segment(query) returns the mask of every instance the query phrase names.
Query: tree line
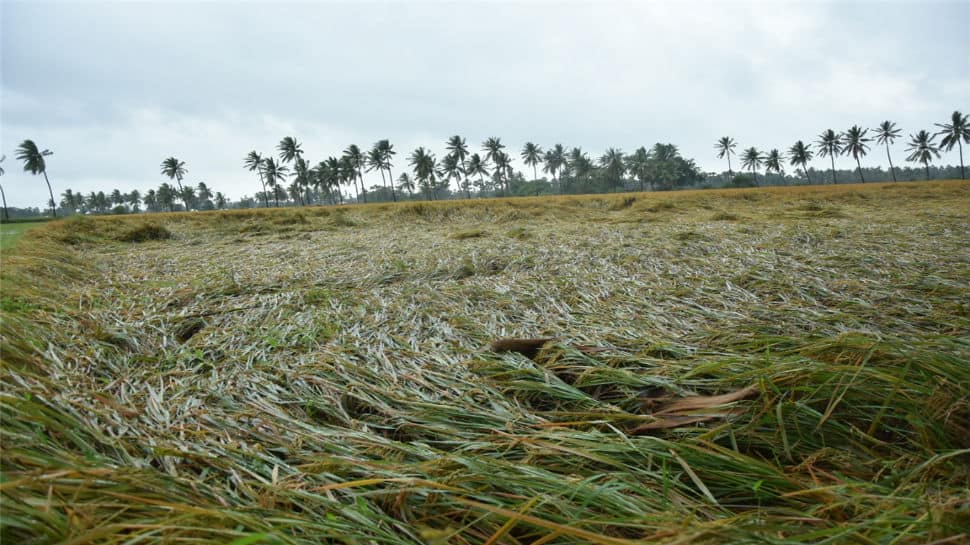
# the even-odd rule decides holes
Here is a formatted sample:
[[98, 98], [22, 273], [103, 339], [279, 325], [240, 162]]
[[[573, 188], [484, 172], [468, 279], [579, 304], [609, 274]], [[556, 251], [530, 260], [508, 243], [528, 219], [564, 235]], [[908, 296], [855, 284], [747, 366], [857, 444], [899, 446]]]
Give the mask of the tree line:
[[[815, 143], [818, 152], [812, 149], [812, 145], [799, 140], [792, 145], [784, 158], [777, 148], [764, 153], [753, 147], [745, 149], [740, 156], [742, 166], [750, 171], [757, 186], [757, 173], [763, 166], [766, 174], [771, 172], [782, 173], [785, 157], [792, 166], [800, 167], [807, 182], [813, 184], [808, 164], [816, 155], [830, 158], [831, 183], [838, 183], [834, 161], [836, 156], [845, 155], [850, 156], [855, 160], [860, 182], [865, 182], [861, 160], [871, 149], [869, 143], [874, 141], [879, 145], [885, 146], [889, 168], [893, 181], [897, 181], [896, 170], [892, 162], [890, 147], [900, 136], [901, 131], [895, 123], [887, 120], [872, 129], [874, 139], [867, 136], [870, 130], [854, 125], [844, 132], [837, 133], [830, 128], [822, 132]], [[929, 180], [929, 165], [934, 158], [940, 158], [940, 151], [951, 151], [956, 145], [959, 149], [961, 179], [965, 179], [962, 151], [962, 143], [970, 143], [970, 126], [968, 116], [954, 110], [949, 123], [934, 124], [941, 129], [934, 134], [922, 129], [909, 137], [906, 161], [921, 163], [925, 170], [925, 177]], [[729, 174], [733, 174], [730, 157], [736, 154], [737, 144], [733, 138], [726, 136], [720, 138], [715, 145], [718, 158], [727, 159]], [[939, 145], [934, 142], [937, 136], [943, 136]]]
[[[162, 161], [160, 171], [169, 181], [145, 192], [98, 191], [83, 195], [68, 189], [62, 195], [59, 206], [69, 213], [122, 213], [148, 211], [205, 210], [241, 207], [296, 205], [429, 199], [482, 197], [590, 193], [630, 190], [666, 190], [694, 186], [713, 177], [700, 171], [693, 159], [683, 158], [675, 144], [657, 143], [650, 148], [642, 147], [627, 155], [620, 148], [609, 148], [595, 159], [579, 147], [568, 148], [558, 143], [547, 149], [527, 141], [518, 153], [524, 165], [532, 170], [531, 180], [512, 167], [512, 153], [498, 137], [488, 137], [475, 152], [463, 137], [456, 134], [445, 141], [445, 154], [439, 159], [433, 151], [421, 146], [407, 155], [405, 168], [394, 178], [394, 145], [384, 138], [365, 151], [355, 144], [312, 165], [305, 158], [301, 143], [293, 136], [284, 137], [276, 147], [277, 156], [251, 151], [243, 158], [242, 167], [258, 176], [262, 191], [231, 204], [221, 192], [214, 192], [204, 183], [182, 184], [188, 172], [185, 162], [171, 156]], [[890, 147], [902, 134], [894, 122], [885, 121], [871, 131], [856, 125], [841, 133], [827, 128], [813, 144], [798, 140], [784, 154], [775, 148], [765, 153], [752, 146], [740, 152], [741, 167], [750, 172], [755, 186], [762, 168], [766, 177], [784, 174], [785, 160], [810, 184], [827, 180], [812, 180], [812, 158], [829, 158], [831, 183], [839, 183], [834, 161], [840, 155], [851, 156], [856, 162], [859, 181], [866, 182], [861, 160], [871, 149], [870, 142], [885, 147], [892, 180], [896, 181], [898, 167], [893, 165]], [[947, 123], [934, 124], [941, 129], [934, 133], [922, 129], [909, 136], [906, 161], [922, 164], [928, 180], [930, 163], [944, 151], [959, 148], [960, 176], [965, 179], [962, 144], [970, 142], [969, 117], [955, 110]], [[43, 175], [49, 192], [50, 213], [56, 218], [57, 205], [47, 171], [48, 149], [41, 150], [32, 140], [24, 140], [15, 153], [27, 172]], [[715, 142], [716, 157], [727, 160], [729, 178], [734, 176], [732, 157], [737, 155], [737, 141], [726, 135]], [[364, 186], [364, 172], [379, 172], [382, 185]], [[743, 178], [733, 177], [731, 185], [745, 185]], [[7, 218], [5, 194], [1, 185], [4, 213]], [[539, 169], [550, 177], [539, 177]]]

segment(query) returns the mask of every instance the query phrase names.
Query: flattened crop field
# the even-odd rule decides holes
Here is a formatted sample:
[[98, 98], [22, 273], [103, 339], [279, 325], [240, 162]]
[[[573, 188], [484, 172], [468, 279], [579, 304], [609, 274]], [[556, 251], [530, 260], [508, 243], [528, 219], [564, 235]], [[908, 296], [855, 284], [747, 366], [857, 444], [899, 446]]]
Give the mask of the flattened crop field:
[[[849, 543], [866, 544], [967, 543], [970, 521], [970, 185], [962, 181], [325, 207], [69, 219], [33, 229], [2, 260], [2, 543], [532, 544], [597, 543]], [[552, 338], [534, 356], [490, 350], [490, 343], [503, 337]], [[740, 392], [673, 415], [659, 406]]]

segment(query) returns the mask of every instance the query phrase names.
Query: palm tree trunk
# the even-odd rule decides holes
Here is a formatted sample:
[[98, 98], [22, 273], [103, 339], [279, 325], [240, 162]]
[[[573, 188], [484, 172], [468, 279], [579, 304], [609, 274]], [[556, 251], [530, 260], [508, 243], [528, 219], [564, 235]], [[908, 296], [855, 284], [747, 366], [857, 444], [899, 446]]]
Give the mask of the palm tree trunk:
[[730, 158], [730, 152], [728, 152], [727, 154], [726, 152], [728, 162], [729, 164], [729, 175], [733, 175]]
[[804, 173], [805, 173], [808, 184], [811, 185], [812, 183], [809, 173], [807, 165], [804, 162], [802, 165]]
[[3, 216], [5, 220], [9, 220], [9, 216], [7, 208], [7, 204], [5, 198], [5, 194], [3, 191], [2, 186], [0, 186], [0, 197], [2, 197], [3, 209]]
[[391, 185], [392, 201], [395, 202], [397, 201], [396, 196], [394, 185], [394, 180], [390, 166], [389, 165], [387, 169], [388, 173], [388, 179], [391, 180]]
[[860, 177], [861, 183], [865, 183], [864, 177], [862, 172], [861, 165], [860, 161], [858, 157], [856, 157], [858, 169]]
[[360, 181], [361, 188], [363, 196], [364, 202], [365, 203], [367, 202], [366, 189], [364, 185], [362, 177], [362, 173], [359, 166], [358, 167], [358, 178]]
[[758, 187], [759, 185], [758, 183], [756, 170], [753, 167], [752, 170], [755, 186]]
[[928, 162], [924, 162], [925, 172], [925, 178], [928, 182], [929, 179]]
[[264, 179], [261, 171], [258, 172], [263, 190], [263, 194], [264, 206], [268, 208], [268, 197], [266, 191], [266, 187]]
[[56, 213], [55, 202], [52, 191], [47, 174], [46, 175], [46, 168], [43, 172], [49, 191], [50, 197], [50, 202], [52, 214], [53, 217], [56, 218]]
[[837, 184], [837, 182], [834, 165], [834, 155], [830, 154], [832, 172], [833, 176], [833, 184]]
[[887, 140], [886, 146], [887, 156], [890, 166], [891, 173], [893, 178], [894, 183], [895, 182], [897, 181], [893, 165], [890, 154], [888, 141]]
[[958, 138], [957, 141], [957, 145], [960, 149], [960, 180], [966, 180], [967, 178], [963, 171], [963, 145]]
[[534, 181], [537, 181], [537, 163], [533, 163], [534, 175]]

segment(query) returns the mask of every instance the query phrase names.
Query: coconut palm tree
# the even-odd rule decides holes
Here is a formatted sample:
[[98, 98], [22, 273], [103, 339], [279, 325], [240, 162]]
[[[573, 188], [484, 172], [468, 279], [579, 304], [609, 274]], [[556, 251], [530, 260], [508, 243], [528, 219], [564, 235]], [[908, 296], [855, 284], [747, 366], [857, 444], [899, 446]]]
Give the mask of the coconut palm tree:
[[505, 193], [511, 195], [511, 179], [513, 175], [512, 160], [509, 154], [508, 154], [503, 151], [496, 154], [494, 161], [493, 177], [497, 177], [500, 181], [500, 183], [504, 183]]
[[383, 168], [388, 171], [388, 178], [391, 182], [391, 188], [392, 200], [396, 202], [396, 193], [394, 187], [392, 171], [391, 172], [393, 156], [397, 153], [393, 150], [393, 145], [386, 139], [378, 141], [377, 146], [380, 151]]
[[221, 210], [226, 208], [227, 204], [227, 200], [225, 196], [220, 192], [215, 192], [215, 203], [217, 208]]
[[15, 157], [20, 160], [24, 161], [24, 170], [30, 172], [34, 175], [43, 174], [49, 190], [50, 199], [49, 203], [51, 208], [52, 216], [56, 218], [56, 204], [53, 195], [52, 189], [47, 175], [45, 158], [53, 154], [53, 152], [45, 148], [42, 152], [32, 140], [26, 139], [19, 146]]
[[566, 152], [562, 144], [556, 144], [550, 149], [546, 151], [543, 157], [544, 167], [544, 171], [548, 172], [555, 178], [560, 190], [560, 194], [564, 194], [564, 188], [562, 183], [561, 174], [562, 169], [566, 163]]
[[595, 167], [592, 161], [584, 151], [579, 147], [574, 147], [569, 151], [567, 163], [575, 179], [584, 183], [588, 183], [590, 177], [594, 171]]
[[[364, 162], [364, 158], [360, 149], [356, 144], [352, 144], [343, 152], [343, 156], [356, 174], [356, 179], [360, 180], [360, 193], [358, 196], [359, 199], [362, 194], [363, 202], [367, 203], [367, 195], [362, 176], [362, 169]], [[356, 188], [356, 181], [355, 183], [355, 190]]]
[[153, 189], [149, 189], [144, 196], [143, 201], [148, 211], [156, 212], [158, 204], [158, 197], [156, 191]]
[[[181, 183], [182, 180], [187, 173], [184, 161], [180, 161], [174, 157], [169, 157], [162, 162], [161, 167], [161, 173], [176, 181], [178, 186], [178, 190], [176, 193], [173, 188], [174, 196], [182, 197], [184, 188]], [[189, 207], [188, 203], [184, 203], [187, 211]]]
[[[158, 190], [157, 195], [158, 202], [163, 206], [167, 206], [170, 212], [174, 212], [174, 203], [176, 190], [167, 183], [162, 183]], [[88, 199], [97, 201], [96, 195], [94, 199]]]
[[899, 137], [900, 129], [896, 128], [896, 124], [887, 120], [883, 122], [874, 130], [877, 143], [885, 145], [888, 159], [893, 180], [895, 183], [897, 181], [890, 153], [889, 146]]
[[398, 177], [398, 187], [407, 190], [409, 195], [409, 198], [413, 198], [413, 191], [415, 188], [414, 182], [408, 174], [405, 172]]
[[285, 165], [276, 162], [273, 157], [268, 157], [263, 160], [263, 165], [262, 170], [266, 185], [272, 189], [274, 194], [275, 206], [279, 208], [279, 192], [277, 188], [285, 179], [286, 173], [288, 169]]
[[476, 175], [480, 178], [477, 184], [480, 196], [484, 196], [487, 186], [484, 176], [490, 175], [485, 162], [478, 153], [474, 153], [469, 158], [467, 165], [466, 175], [472, 176]]
[[764, 162], [764, 156], [754, 147], [750, 147], [743, 152], [742, 159], [742, 165], [751, 171], [754, 177], [754, 181], [756, 186], [758, 185], [757, 178], [757, 170]]
[[262, 169], [263, 160], [262, 155], [253, 150], [244, 158], [244, 166], [250, 171], [256, 171], [259, 176], [262, 188], [264, 202], [264, 206], [268, 208], [268, 196], [266, 192], [266, 185], [263, 178]]
[[807, 183], [812, 184], [808, 169], [808, 163], [813, 157], [814, 153], [811, 149], [811, 146], [805, 144], [799, 139], [788, 151], [790, 164], [801, 167], [806, 177]]
[[436, 170], [436, 165], [434, 155], [423, 147], [419, 147], [412, 152], [408, 162], [412, 168], [414, 173], [414, 178], [417, 182], [427, 194], [429, 199], [433, 197], [431, 193], [434, 185]]
[[449, 153], [442, 159], [441, 169], [444, 175], [444, 182], [446, 187], [451, 180], [455, 179], [459, 187], [461, 187], [461, 183], [463, 171], [457, 155]]
[[370, 172], [374, 170], [378, 170], [382, 178], [382, 185], [386, 192], [387, 188], [386, 178], [384, 172], [384, 158], [378, 142], [374, 144], [372, 148], [366, 153], [366, 171]]
[[[3, 192], [2, 185], [0, 185], [0, 198], [2, 198], [3, 210], [3, 216], [5, 220], [9, 220], [9, 217], [5, 197], [5, 193]], [[5, 173], [4, 169], [0, 166], [0, 177]], [[0, 156], [0, 164], [5, 160], [6, 156]]]
[[961, 179], [965, 179], [964, 166], [962, 152], [962, 143], [966, 143], [970, 144], [970, 123], [968, 123], [968, 116], [962, 114], [958, 110], [952, 113], [950, 123], [935, 125], [944, 129], [935, 134], [943, 136], [940, 144], [940, 148], [946, 151], [951, 151], [955, 144], [958, 146], [960, 159], [961, 173]]
[[[636, 178], [639, 183], [641, 192], [646, 190], [644, 185], [646, 181], [649, 165], [650, 157], [645, 147], [642, 146], [626, 158], [626, 162], [629, 172]], [[570, 164], [573, 163], [571, 155], [570, 157]]]
[[600, 166], [605, 170], [608, 183], [616, 187], [622, 187], [623, 182], [622, 179], [623, 175], [626, 171], [626, 165], [624, 164], [622, 150], [610, 147], [599, 159]]
[[774, 172], [780, 174], [783, 172], [782, 159], [780, 153], [777, 149], [772, 149], [765, 157], [764, 162], [766, 179], [769, 173]]
[[523, 147], [520, 155], [527, 166], [532, 166], [534, 171], [534, 176], [533, 181], [537, 180], [537, 165], [541, 163], [543, 159], [543, 151], [541, 147], [531, 142], [527, 142]]
[[854, 124], [844, 135], [844, 146], [841, 153], [844, 155], [850, 155], [856, 160], [861, 182], [865, 182], [861, 167], [860, 157], [865, 156], [869, 148], [868, 143], [872, 139], [865, 137], [869, 129], [864, 129]]
[[140, 212], [140, 208], [139, 206], [142, 201], [142, 196], [138, 190], [133, 190], [125, 196], [126, 202], [131, 207], [132, 211], [136, 213]]
[[332, 188], [336, 190], [340, 203], [343, 204], [341, 186], [344, 182], [342, 174], [342, 165], [340, 160], [333, 156], [330, 156], [325, 162], [327, 169], [327, 184]]
[[835, 133], [832, 129], [828, 129], [821, 134], [817, 143], [819, 146], [819, 155], [823, 157], [830, 156], [833, 180], [833, 184], [837, 183], [836, 175], [834, 165], [834, 157], [841, 153], [843, 146], [843, 142], [842, 135]]
[[735, 152], [736, 142], [732, 137], [724, 136], [719, 139], [715, 145], [715, 149], [718, 153], [717, 158], [727, 158], [729, 169], [729, 175], [733, 175], [730, 158]]
[[446, 143], [446, 148], [450, 155], [454, 156], [456, 160], [456, 164], [460, 170], [460, 174], [463, 178], [463, 183], [458, 184], [466, 190], [466, 195], [470, 198], [468, 191], [467, 158], [469, 154], [468, 146], [465, 139], [458, 135], [454, 135], [449, 138]]
[[910, 135], [910, 140], [909, 147], [905, 150], [912, 153], [907, 157], [907, 161], [914, 162], [920, 162], [924, 164], [926, 175], [926, 179], [929, 179], [928, 163], [932, 161], [933, 157], [940, 158], [939, 148], [933, 141], [935, 138], [936, 134], [931, 134], [924, 130], [920, 130], [916, 135]]

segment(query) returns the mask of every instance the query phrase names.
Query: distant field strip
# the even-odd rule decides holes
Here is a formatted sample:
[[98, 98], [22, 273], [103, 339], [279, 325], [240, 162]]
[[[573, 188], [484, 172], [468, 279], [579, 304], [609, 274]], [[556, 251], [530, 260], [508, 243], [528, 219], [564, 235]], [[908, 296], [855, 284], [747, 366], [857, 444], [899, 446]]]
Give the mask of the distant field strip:
[[[970, 187], [964, 181], [424, 203], [70, 219], [33, 230], [2, 266], [3, 426], [3, 543], [226, 543], [252, 536], [252, 543], [530, 544], [561, 543], [958, 543], [970, 525]], [[707, 420], [643, 434], [636, 429], [655, 420], [644, 392], [660, 390], [673, 397], [723, 394], [750, 387], [756, 391], [703, 414]], [[507, 337], [557, 337], [534, 358], [486, 350], [491, 340]]]

